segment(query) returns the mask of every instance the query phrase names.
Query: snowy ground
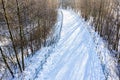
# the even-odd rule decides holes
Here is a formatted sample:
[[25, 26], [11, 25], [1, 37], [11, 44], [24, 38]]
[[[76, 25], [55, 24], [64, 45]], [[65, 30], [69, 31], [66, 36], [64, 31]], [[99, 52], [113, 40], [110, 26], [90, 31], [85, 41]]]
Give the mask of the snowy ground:
[[[63, 14], [63, 24], [61, 32], [61, 36], [59, 41], [55, 47], [53, 46], [48, 47], [44, 48], [37, 52], [36, 53], [29, 61], [29, 65], [26, 65], [26, 70], [25, 70], [23, 75], [18, 78], [17, 80], [119, 80], [117, 76], [114, 72], [110, 71], [107, 71], [108, 72], [111, 74], [108, 79], [108, 77], [105, 77], [109, 75], [110, 74], [106, 75], [106, 69], [107, 70], [109, 69], [110, 65], [111, 64], [108, 64], [109, 66], [106, 65], [109, 59], [110, 60], [113, 62], [113, 58], [109, 57], [109, 51], [105, 49], [99, 44], [100, 45], [99, 47], [97, 46], [100, 40], [99, 38], [96, 39], [93, 35], [94, 32], [90, 31], [89, 27], [86, 26], [89, 26], [84, 21], [83, 19], [73, 12], [72, 11], [64, 10], [60, 10]], [[101, 55], [103, 59], [101, 61], [101, 57], [100, 57]], [[97, 54], [101, 52], [101, 54], [99, 55]], [[112, 68], [114, 69], [114, 65]], [[59, 33], [57, 32], [56, 32], [57, 34]], [[103, 51], [98, 51], [101, 50]]]

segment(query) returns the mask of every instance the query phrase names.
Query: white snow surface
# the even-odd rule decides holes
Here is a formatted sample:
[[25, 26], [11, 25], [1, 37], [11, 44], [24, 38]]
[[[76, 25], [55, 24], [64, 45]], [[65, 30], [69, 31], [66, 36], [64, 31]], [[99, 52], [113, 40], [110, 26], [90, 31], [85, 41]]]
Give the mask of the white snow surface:
[[[17, 80], [21, 79], [19, 80], [106, 80], [106, 76], [103, 70], [104, 70], [101, 64], [103, 64], [102, 63], [96, 50], [96, 44], [93, 37], [90, 32], [88, 28], [85, 26], [89, 26], [84, 24], [86, 24], [82, 18], [72, 11], [66, 10], [58, 10], [63, 12], [63, 23], [60, 36], [60, 40], [58, 42], [55, 46], [56, 47], [52, 46], [43, 48], [34, 55], [29, 61], [29, 65], [26, 65], [26, 68], [22, 76], [17, 79]], [[119, 80], [119, 79], [116, 75], [115, 78], [109, 78], [109, 80]], [[104, 53], [107, 54], [107, 52]], [[103, 50], [103, 52], [102, 55], [104, 52]], [[112, 59], [111, 57], [110, 59]]]

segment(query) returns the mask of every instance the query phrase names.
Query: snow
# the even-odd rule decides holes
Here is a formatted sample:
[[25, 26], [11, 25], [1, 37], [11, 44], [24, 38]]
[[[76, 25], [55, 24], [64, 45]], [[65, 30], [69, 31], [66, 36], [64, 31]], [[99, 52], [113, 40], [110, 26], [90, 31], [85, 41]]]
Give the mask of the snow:
[[4, 46], [8, 45], [10, 40], [8, 40], [10, 39], [1, 35], [0, 36], [0, 46]]
[[36, 78], [35, 80], [40, 80], [38, 79], [45, 80], [104, 80], [105, 78], [104, 73], [103, 73], [99, 58], [98, 58], [97, 54], [94, 49], [94, 44], [89, 32], [88, 31], [86, 27], [84, 26], [84, 22], [77, 16], [73, 13], [68, 11], [62, 10], [62, 11], [64, 15], [63, 24], [62, 28], [60, 41], [58, 43], [56, 47], [54, 52], [52, 54], [48, 59], [46, 64], [43, 66], [43, 70], [39, 72], [39, 74]]
[[[89, 25], [78, 15], [72, 11], [67, 10], [63, 10], [59, 10], [60, 14], [62, 12], [63, 16], [62, 16], [58, 18], [63, 18], [63, 22], [62, 27], [61, 29], [60, 24], [55, 30], [54, 36], [60, 37], [60, 39], [56, 45], [51, 45], [53, 46], [43, 48], [35, 53], [35, 55], [31, 58], [25, 61], [29, 62], [28, 63], [26, 66], [26, 68], [22, 76], [16, 76], [18, 77], [17, 80], [106, 80], [107, 77], [107, 80], [119, 80], [119, 79], [115, 73], [111, 71], [111, 65], [113, 69], [115, 69], [114, 62], [112, 57], [110, 57], [109, 52], [105, 47], [103, 41], [96, 33], [91, 30]], [[106, 75], [106, 71], [107, 71], [111, 74]], [[112, 65], [109, 64], [113, 61]], [[108, 75], [110, 75], [109, 77], [108, 79]], [[56, 36], [59, 35], [60, 33], [60, 36]], [[93, 36], [97, 35], [96, 36], [96, 37]], [[17, 78], [13, 79], [16, 80], [16, 79]], [[102, 56], [102, 60], [101, 58]]]
[[90, 26], [90, 25], [92, 22], [92, 20], [90, 20], [89, 19], [88, 24], [84, 25], [87, 26], [88, 29], [91, 35], [94, 40], [95, 44], [95, 48], [97, 53], [98, 54], [101, 61], [101, 64], [105, 75], [108, 80], [119, 80], [118, 74], [119, 76], [119, 71], [117, 67], [118, 65], [117, 61], [119, 60], [114, 56], [115, 53], [109, 51], [106, 44], [108, 42], [104, 40], [103, 40], [97, 32], [96, 33], [93, 26]]

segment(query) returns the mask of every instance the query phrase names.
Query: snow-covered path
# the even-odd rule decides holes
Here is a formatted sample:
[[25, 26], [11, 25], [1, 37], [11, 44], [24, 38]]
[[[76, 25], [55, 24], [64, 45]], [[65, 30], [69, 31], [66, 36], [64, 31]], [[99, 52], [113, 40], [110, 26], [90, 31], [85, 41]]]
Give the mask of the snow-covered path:
[[36, 80], [105, 80], [105, 77], [102, 70], [101, 64], [94, 47], [95, 47], [94, 44], [93, 40], [89, 32], [85, 26], [84, 27], [84, 23], [81, 18], [76, 15], [74, 15], [76, 14], [65, 10], [62, 10], [63, 14], [63, 24], [61, 32], [61, 37], [55, 49], [48, 59], [46, 60], [48, 61], [44, 64], [43, 68], [38, 74], [35, 79]]

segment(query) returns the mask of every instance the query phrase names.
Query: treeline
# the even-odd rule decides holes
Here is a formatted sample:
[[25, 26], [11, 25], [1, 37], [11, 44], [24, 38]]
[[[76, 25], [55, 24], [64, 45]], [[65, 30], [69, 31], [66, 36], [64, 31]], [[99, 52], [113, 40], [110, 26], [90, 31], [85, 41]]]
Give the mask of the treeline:
[[0, 26], [2, 30], [3, 31], [7, 31], [8, 34], [5, 34], [3, 35], [9, 37], [10, 41], [10, 44], [6, 46], [0, 46], [0, 55], [3, 57], [1, 57], [12, 76], [14, 77], [14, 73], [17, 72], [14, 70], [16, 66], [18, 68], [15, 70], [19, 69], [18, 73], [19, 72], [23, 72], [25, 68], [25, 63], [24, 59], [26, 56], [33, 55], [35, 51], [41, 48], [41, 46], [49, 46], [47, 45], [46, 44], [46, 40], [52, 30], [52, 28], [56, 22], [57, 18], [57, 10], [58, 4], [57, 0], [0, 0]]
[[[62, 0], [61, 3], [61, 4], [65, 9], [68, 6], [79, 11], [81, 11], [82, 16], [86, 19], [84, 20], [89, 20], [91, 16], [92, 18], [93, 16], [93, 21], [92, 25], [95, 27], [95, 31], [97, 31], [103, 38], [104, 39], [108, 41], [108, 48], [112, 51], [114, 50], [118, 53], [114, 55], [116, 56], [116, 57], [120, 59], [119, 46], [120, 48], [119, 42], [120, 44], [120, 0]], [[65, 1], [66, 5], [64, 3]]]

